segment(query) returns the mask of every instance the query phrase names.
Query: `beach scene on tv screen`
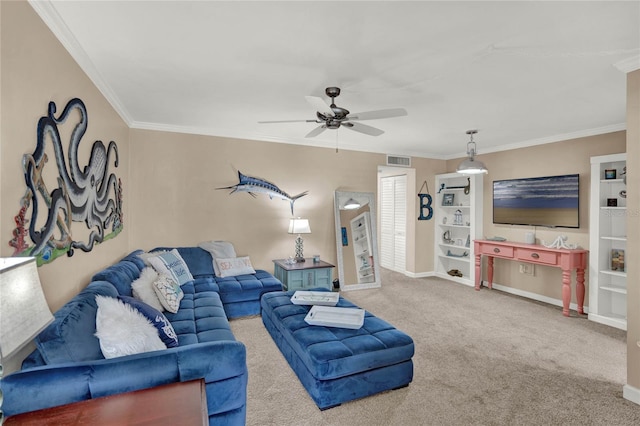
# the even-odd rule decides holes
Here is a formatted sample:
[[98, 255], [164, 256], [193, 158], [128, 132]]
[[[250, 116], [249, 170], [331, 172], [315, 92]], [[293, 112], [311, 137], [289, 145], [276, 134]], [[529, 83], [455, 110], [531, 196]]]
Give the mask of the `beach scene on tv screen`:
[[530, 225], [557, 227], [579, 227], [579, 175], [559, 176], [493, 181], [493, 207], [494, 223]]

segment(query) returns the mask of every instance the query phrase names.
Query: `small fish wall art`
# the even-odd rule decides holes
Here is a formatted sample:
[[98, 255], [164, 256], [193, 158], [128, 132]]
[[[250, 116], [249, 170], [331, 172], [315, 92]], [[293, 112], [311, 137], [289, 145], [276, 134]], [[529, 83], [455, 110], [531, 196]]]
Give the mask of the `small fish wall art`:
[[[20, 209], [14, 219], [16, 226], [9, 244], [14, 250], [13, 256], [35, 256], [39, 265], [50, 262], [62, 255], [73, 256], [75, 248], [89, 253], [95, 245], [118, 235], [123, 228], [122, 189], [121, 179], [109, 171], [109, 166], [118, 167], [119, 160], [117, 144], [112, 140], [106, 147], [99, 139], [93, 143], [87, 165], [80, 165], [78, 153], [81, 140], [87, 129], [89, 116], [82, 100], [75, 98], [68, 102], [63, 111], [56, 117], [56, 103], [49, 102], [47, 115], [40, 118], [37, 125], [37, 140], [34, 152], [23, 156], [23, 167], [26, 190], [20, 201]], [[77, 121], [71, 132], [67, 153], [64, 148], [60, 130], [65, 130], [63, 126], [69, 117], [77, 117]], [[50, 170], [44, 173], [49, 160], [47, 151], [52, 152], [58, 170], [55, 182], [44, 176], [51, 176]], [[86, 229], [74, 224], [84, 222]], [[56, 186], [50, 191], [47, 185]]]
[[291, 196], [287, 193], [283, 191], [276, 185], [270, 182], [260, 178], [245, 175], [238, 171], [239, 182], [232, 186], [217, 188], [215, 189], [232, 189], [231, 194], [238, 192], [246, 192], [255, 198], [257, 193], [262, 193], [268, 195], [270, 199], [279, 198], [290, 202], [291, 211], [292, 217], [294, 214], [294, 204], [296, 200], [308, 194], [308, 190], [294, 196]]

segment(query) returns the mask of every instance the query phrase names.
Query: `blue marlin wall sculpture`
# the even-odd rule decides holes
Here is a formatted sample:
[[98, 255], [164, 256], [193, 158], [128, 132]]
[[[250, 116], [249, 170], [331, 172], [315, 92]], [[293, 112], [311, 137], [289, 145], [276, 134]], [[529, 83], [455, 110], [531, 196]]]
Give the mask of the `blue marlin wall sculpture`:
[[292, 216], [294, 213], [294, 204], [296, 200], [308, 194], [308, 190], [294, 196], [291, 196], [272, 183], [262, 179], [245, 175], [238, 171], [239, 183], [235, 185], [215, 189], [232, 189], [231, 194], [238, 192], [248, 192], [251, 196], [256, 197], [256, 193], [263, 193], [269, 196], [270, 200], [276, 197], [290, 202]]

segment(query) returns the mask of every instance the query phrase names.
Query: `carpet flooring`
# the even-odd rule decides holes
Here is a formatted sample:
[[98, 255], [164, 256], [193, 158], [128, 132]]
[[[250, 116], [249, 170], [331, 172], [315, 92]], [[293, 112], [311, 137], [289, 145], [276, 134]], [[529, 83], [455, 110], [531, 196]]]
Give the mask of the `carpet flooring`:
[[408, 387], [375, 395], [323, 411], [317, 408], [266, 331], [259, 316], [230, 321], [235, 337], [246, 345], [249, 371], [247, 425], [576, 425], [640, 425], [640, 406], [622, 398], [622, 388], [626, 381], [626, 332], [592, 322], [572, 311], [570, 318], [563, 317], [561, 308], [484, 288], [477, 293], [473, 288], [436, 278], [413, 279], [397, 273], [382, 270], [383, 286], [379, 289], [342, 292], [343, 296], [410, 335], [415, 341], [414, 380]]

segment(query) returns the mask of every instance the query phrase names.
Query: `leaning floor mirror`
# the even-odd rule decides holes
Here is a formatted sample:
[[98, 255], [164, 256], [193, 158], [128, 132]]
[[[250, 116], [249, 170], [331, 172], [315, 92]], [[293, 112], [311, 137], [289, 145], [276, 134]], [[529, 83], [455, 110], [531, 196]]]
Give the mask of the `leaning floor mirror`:
[[349, 290], [380, 287], [381, 283], [379, 269], [375, 202], [373, 193], [336, 191], [334, 200], [335, 208], [335, 216], [338, 271], [341, 290]]

